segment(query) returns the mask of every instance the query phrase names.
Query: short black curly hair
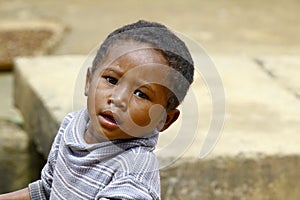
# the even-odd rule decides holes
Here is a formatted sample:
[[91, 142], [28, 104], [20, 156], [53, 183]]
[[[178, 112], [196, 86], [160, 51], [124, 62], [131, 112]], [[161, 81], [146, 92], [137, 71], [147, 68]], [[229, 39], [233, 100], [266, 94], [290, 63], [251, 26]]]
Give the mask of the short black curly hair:
[[111, 46], [119, 41], [135, 41], [152, 45], [156, 49], [162, 52], [162, 53], [168, 62], [170, 67], [174, 69], [180, 73], [185, 80], [181, 80], [175, 79], [173, 81], [175, 85], [174, 88], [176, 88], [176, 95], [173, 95], [169, 98], [167, 108], [172, 109], [176, 108], [182, 101], [186, 94], [190, 86], [193, 81], [194, 71], [194, 67], [193, 60], [189, 51], [184, 42], [165, 26], [159, 23], [155, 22], [150, 22], [143, 20], [138, 20], [140, 21], [130, 24], [129, 24], [117, 29], [108, 35], [98, 50], [93, 62], [92, 72], [94, 72], [107, 55], [108, 51]]

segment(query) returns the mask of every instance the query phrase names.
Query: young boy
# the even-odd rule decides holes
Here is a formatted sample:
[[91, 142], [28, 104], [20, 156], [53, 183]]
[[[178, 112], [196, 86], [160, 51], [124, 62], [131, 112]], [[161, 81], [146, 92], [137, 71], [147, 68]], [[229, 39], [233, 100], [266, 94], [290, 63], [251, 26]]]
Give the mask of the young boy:
[[137, 22], [120, 28], [111, 33], [101, 45], [93, 62], [93, 66], [87, 70], [85, 93], [87, 97], [87, 108], [67, 115], [63, 121], [54, 141], [46, 164], [41, 173], [41, 179], [30, 184], [28, 188], [0, 196], [0, 199], [134, 199], [160, 199], [160, 184], [157, 160], [153, 152], [157, 142], [159, 132], [168, 128], [179, 117], [179, 112], [176, 108], [183, 99], [193, 79], [194, 68], [192, 59], [188, 50], [184, 43], [168, 29], [159, 23], [154, 23], [141, 20]]

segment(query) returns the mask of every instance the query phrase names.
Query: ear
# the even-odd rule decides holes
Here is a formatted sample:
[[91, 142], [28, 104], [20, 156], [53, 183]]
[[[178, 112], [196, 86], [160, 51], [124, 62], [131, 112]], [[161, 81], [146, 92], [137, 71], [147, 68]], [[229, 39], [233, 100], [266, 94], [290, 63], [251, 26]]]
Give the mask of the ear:
[[180, 111], [178, 109], [175, 109], [171, 110], [166, 113], [166, 117], [164, 118], [162, 122], [164, 124], [160, 124], [159, 128], [159, 132], [160, 130], [161, 132], [165, 130], [175, 122], [178, 118], [180, 114]]
[[87, 96], [88, 94], [89, 89], [90, 87], [92, 75], [92, 69], [89, 67], [87, 70], [86, 77], [85, 88], [84, 95]]

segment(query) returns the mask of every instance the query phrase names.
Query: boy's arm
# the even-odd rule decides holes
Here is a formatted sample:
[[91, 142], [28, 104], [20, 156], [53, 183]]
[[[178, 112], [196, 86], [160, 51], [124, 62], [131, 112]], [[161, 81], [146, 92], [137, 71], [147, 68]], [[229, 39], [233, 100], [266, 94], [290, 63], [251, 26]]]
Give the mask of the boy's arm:
[[13, 192], [0, 195], [0, 200], [31, 200], [30, 195], [28, 188], [26, 188]]

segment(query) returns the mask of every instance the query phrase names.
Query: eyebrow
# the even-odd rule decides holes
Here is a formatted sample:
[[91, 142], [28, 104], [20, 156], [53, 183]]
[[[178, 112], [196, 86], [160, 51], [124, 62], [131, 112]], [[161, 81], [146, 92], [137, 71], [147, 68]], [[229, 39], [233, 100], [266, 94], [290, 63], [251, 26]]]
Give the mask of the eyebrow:
[[115, 69], [109, 67], [109, 68], [104, 69], [102, 72], [102, 73], [107, 72], [113, 72], [119, 75], [122, 75], [122, 72]]
[[152, 87], [148, 84], [144, 84], [140, 86], [143, 87], [147, 89], [153, 93], [155, 93], [155, 92]]

